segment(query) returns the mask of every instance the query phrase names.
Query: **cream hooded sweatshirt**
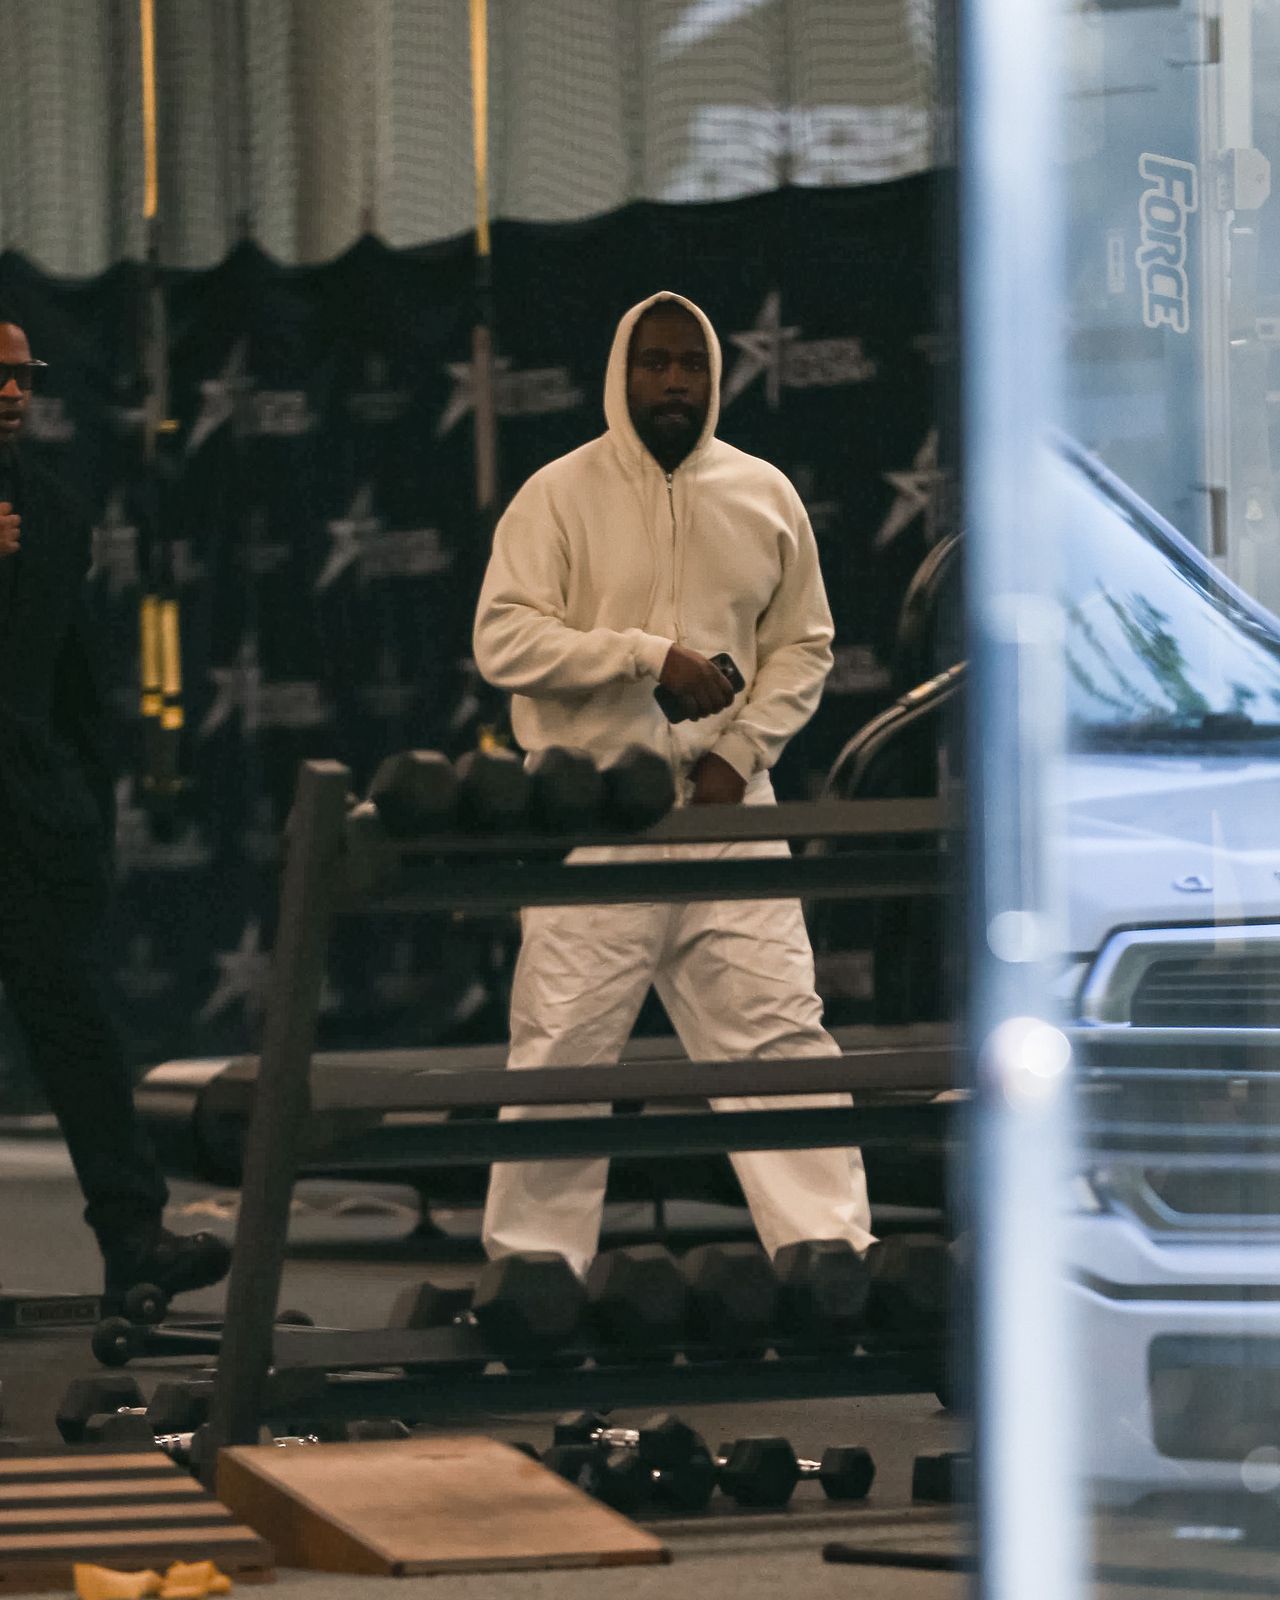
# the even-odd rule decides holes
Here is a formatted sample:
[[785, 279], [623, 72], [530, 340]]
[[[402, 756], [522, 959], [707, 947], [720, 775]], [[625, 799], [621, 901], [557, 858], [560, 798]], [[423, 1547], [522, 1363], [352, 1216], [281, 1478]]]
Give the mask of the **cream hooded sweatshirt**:
[[[777, 468], [716, 438], [722, 353], [712, 326], [697, 305], [666, 291], [642, 301], [623, 315], [613, 341], [605, 384], [606, 433], [539, 470], [524, 484], [499, 522], [473, 631], [475, 660], [487, 682], [511, 693], [515, 737], [529, 753], [553, 744], [579, 746], [603, 761], [633, 742], [657, 749], [683, 773], [706, 751], [714, 751], [749, 781], [773, 765], [787, 742], [812, 716], [832, 662], [833, 629], [811, 526], [795, 488]], [[711, 357], [711, 396], [706, 421], [693, 451], [668, 475], [641, 443], [630, 417], [626, 394], [628, 350], [633, 326], [648, 308], [666, 300], [685, 307], [700, 320]], [[673, 641], [709, 656], [727, 650], [743, 674], [746, 688], [723, 713], [697, 721], [669, 725], [652, 694]]]

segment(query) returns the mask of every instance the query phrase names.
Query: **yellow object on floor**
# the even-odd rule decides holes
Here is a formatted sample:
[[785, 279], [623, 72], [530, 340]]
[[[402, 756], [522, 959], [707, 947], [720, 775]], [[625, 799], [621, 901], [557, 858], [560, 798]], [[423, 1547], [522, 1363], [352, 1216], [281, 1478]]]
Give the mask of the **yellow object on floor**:
[[219, 1571], [213, 1560], [191, 1563], [173, 1562], [163, 1576], [154, 1571], [122, 1572], [106, 1567], [79, 1563], [74, 1565], [74, 1581], [79, 1600], [142, 1600], [156, 1595], [161, 1600], [204, 1600], [208, 1595], [226, 1595], [232, 1587], [230, 1577]]
[[143, 1597], [159, 1595], [162, 1584], [161, 1575], [153, 1570], [126, 1572], [91, 1564], [77, 1563], [73, 1567], [75, 1588], [80, 1600], [139, 1600]]
[[231, 1579], [220, 1571], [212, 1559], [194, 1563], [172, 1563], [166, 1571], [163, 1586], [160, 1592], [161, 1600], [184, 1600], [190, 1589], [200, 1596], [227, 1593], [231, 1587]]

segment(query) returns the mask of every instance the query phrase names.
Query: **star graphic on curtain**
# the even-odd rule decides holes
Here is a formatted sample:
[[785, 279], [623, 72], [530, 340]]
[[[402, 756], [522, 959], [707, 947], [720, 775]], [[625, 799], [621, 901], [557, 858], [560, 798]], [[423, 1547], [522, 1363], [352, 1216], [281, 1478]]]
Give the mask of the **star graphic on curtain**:
[[938, 432], [931, 428], [914, 459], [910, 470], [884, 473], [883, 478], [896, 490], [896, 497], [874, 537], [874, 549], [885, 550], [922, 512], [926, 519], [925, 544], [931, 547], [936, 540], [942, 486], [945, 476], [937, 467]]
[[197, 1015], [201, 1022], [211, 1021], [239, 1000], [248, 1012], [260, 1010], [270, 967], [270, 952], [260, 949], [261, 933], [259, 922], [255, 919], [245, 923], [239, 943], [235, 949], [217, 953], [215, 957], [219, 972], [217, 985]]
[[381, 519], [373, 515], [373, 483], [367, 482], [356, 489], [345, 515], [328, 521], [326, 527], [332, 542], [326, 563], [317, 577], [314, 588], [318, 592], [325, 590], [350, 566], [359, 559], [362, 541], [381, 529]]
[[658, 43], [661, 56], [672, 57], [690, 49], [751, 13], [769, 4], [769, 0], [692, 0], [676, 20], [666, 27]]
[[200, 449], [210, 436], [234, 416], [239, 397], [254, 386], [254, 381], [247, 373], [248, 340], [242, 337], [233, 345], [222, 371], [215, 377], [201, 382], [201, 409], [186, 443], [185, 453], [191, 455]]
[[728, 335], [729, 340], [741, 353], [722, 389], [721, 405], [725, 408], [761, 374], [765, 374], [766, 399], [771, 409], [777, 409], [780, 399], [784, 349], [799, 335], [800, 327], [783, 325], [781, 319], [781, 291], [774, 289], [767, 295], [752, 329]]
[[[444, 437], [464, 418], [474, 411], [476, 396], [476, 374], [472, 361], [445, 363], [446, 369], [455, 385], [435, 430], [437, 438]], [[495, 356], [492, 361], [492, 376], [496, 388], [500, 378], [510, 371], [511, 363], [509, 357]]]
[[140, 576], [137, 526], [130, 522], [126, 513], [123, 488], [115, 487], [108, 497], [101, 520], [92, 528], [92, 563], [88, 575], [90, 582], [106, 576], [110, 594], [114, 599], [126, 588], [136, 587]]
[[243, 709], [254, 703], [262, 687], [262, 672], [254, 636], [246, 634], [232, 663], [225, 667], [212, 667], [208, 673], [217, 691], [199, 730], [199, 737], [203, 738], [223, 725], [237, 709]]

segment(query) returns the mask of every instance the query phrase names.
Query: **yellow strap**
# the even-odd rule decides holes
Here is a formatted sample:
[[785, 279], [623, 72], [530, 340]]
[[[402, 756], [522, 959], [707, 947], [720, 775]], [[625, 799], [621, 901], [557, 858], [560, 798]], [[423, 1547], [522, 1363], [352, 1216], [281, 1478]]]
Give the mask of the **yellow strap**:
[[183, 725], [181, 656], [178, 601], [174, 599], [163, 599], [159, 606], [160, 680], [163, 699], [161, 714], [161, 726], [169, 730], [180, 729]]
[[482, 257], [490, 256], [488, 130], [488, 33], [487, 0], [470, 0], [470, 20], [473, 147], [475, 190], [475, 224], [477, 253]]
[[162, 707], [162, 651], [160, 625], [160, 601], [156, 595], [143, 595], [140, 604], [140, 706], [143, 717], [159, 718]]
[[142, 115], [144, 150], [144, 218], [149, 222], [156, 218], [158, 211], [158, 183], [155, 33], [154, 0], [140, 0], [141, 71], [142, 81]]

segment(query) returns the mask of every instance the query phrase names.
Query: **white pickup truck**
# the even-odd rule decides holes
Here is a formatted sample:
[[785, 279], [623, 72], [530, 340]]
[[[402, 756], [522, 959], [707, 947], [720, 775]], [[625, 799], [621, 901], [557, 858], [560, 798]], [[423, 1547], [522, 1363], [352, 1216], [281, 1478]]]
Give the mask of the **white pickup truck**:
[[1082, 1440], [1091, 1487], [1104, 1502], [1129, 1503], [1160, 1491], [1274, 1489], [1280, 1482], [1280, 622], [1222, 577], [1213, 564], [1088, 455], [1066, 446], [1061, 467], [1068, 749], [1057, 816], [1069, 931], [1061, 996], [1074, 1039], [1079, 1083], [1081, 1168], [1069, 1227], [1071, 1287], [1084, 1354]]

